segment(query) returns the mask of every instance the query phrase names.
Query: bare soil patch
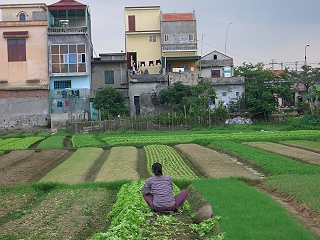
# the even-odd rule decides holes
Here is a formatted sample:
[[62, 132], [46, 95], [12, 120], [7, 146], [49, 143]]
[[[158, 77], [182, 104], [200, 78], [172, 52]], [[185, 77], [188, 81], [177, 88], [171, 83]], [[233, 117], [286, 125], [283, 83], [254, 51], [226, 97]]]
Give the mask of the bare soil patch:
[[195, 166], [208, 176], [212, 178], [227, 177], [233, 176], [236, 177], [245, 177], [253, 179], [258, 179], [264, 176], [258, 173], [247, 167], [243, 164], [239, 162], [235, 159], [227, 155], [201, 146], [196, 144], [180, 144], [175, 146], [176, 150], [177, 149], [185, 155], [193, 162]]
[[0, 225], [4, 222], [8, 221], [6, 219], [11, 217], [7, 215], [22, 215], [25, 210], [26, 206], [31, 205], [34, 203], [37, 196], [37, 193], [34, 191], [29, 191], [27, 195], [24, 191], [17, 191], [13, 192], [2, 192], [0, 195]]
[[[24, 184], [28, 183], [35, 182], [45, 175], [48, 171], [56, 166], [61, 163], [64, 159], [63, 157], [68, 154], [68, 150], [43, 150], [39, 151], [31, 150], [17, 150], [10, 153], [1, 156], [2, 168], [0, 168], [0, 185], [9, 185]], [[17, 158], [13, 157], [17, 156]]]
[[80, 189], [72, 189], [60, 191], [54, 191], [48, 194], [45, 200], [44, 200], [37, 206], [32, 208], [31, 212], [18, 219], [10, 221], [0, 226], [0, 239], [6, 239], [36, 238], [39, 239], [86, 239], [91, 236], [96, 232], [103, 231], [106, 224], [107, 206], [109, 206], [112, 199], [112, 194], [108, 194], [107, 189], [96, 189], [82, 188]]
[[286, 146], [293, 147], [294, 147], [307, 150], [308, 151], [319, 153], [320, 153], [320, 149], [318, 148], [316, 148], [309, 146], [300, 145], [299, 143], [285, 142], [280, 142], [278, 143]]
[[244, 144], [264, 150], [291, 158], [299, 161], [302, 162], [314, 165], [320, 166], [320, 154], [300, 148], [287, 146], [280, 144], [269, 142], [246, 142], [248, 143], [244, 143]]

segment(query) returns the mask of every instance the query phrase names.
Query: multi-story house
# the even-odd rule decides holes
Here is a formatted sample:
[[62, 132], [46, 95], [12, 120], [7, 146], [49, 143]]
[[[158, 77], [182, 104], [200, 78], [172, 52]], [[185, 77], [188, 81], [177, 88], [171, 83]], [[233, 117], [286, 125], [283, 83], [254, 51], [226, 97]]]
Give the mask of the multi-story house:
[[[126, 104], [129, 105], [128, 80], [126, 54], [124, 53], [108, 53], [106, 54], [99, 54], [99, 57], [94, 58], [92, 62], [92, 72], [91, 95], [90, 99], [94, 98], [97, 91], [102, 89], [105, 87], [111, 87], [116, 89], [124, 94], [126, 100]], [[91, 115], [91, 119], [97, 119], [97, 111], [92, 108], [92, 101], [90, 111]]]
[[36, 126], [46, 126], [50, 121], [49, 102], [48, 79], [47, 37], [47, 6], [44, 4], [2, 4], [0, 8], [2, 11], [2, 20], [0, 23], [0, 30], [1, 34], [0, 39], [0, 117], [0, 127], [14, 129], [19, 128], [24, 129]]
[[60, 124], [64, 124], [68, 120], [89, 118], [89, 114], [91, 74], [92, 44], [91, 41], [91, 19], [89, 6], [73, 0], [63, 0], [48, 6], [48, 49], [50, 88], [51, 116], [52, 128], [58, 128]]
[[162, 71], [161, 60], [161, 43], [160, 20], [160, 6], [143, 6], [141, 7], [125, 7], [125, 45], [127, 56], [127, 68], [131, 70], [133, 74], [158, 74]]
[[161, 38], [162, 60], [162, 64], [164, 68], [165, 73], [173, 72], [178, 73], [198, 73], [198, 66], [197, 62], [200, 58], [197, 53], [197, 29], [195, 12], [190, 13], [161, 13]]
[[201, 71], [200, 75], [202, 80], [210, 82], [214, 87], [216, 91], [218, 99], [215, 102], [213, 108], [218, 106], [218, 104], [221, 100], [224, 103], [225, 107], [230, 107], [243, 99], [245, 92], [245, 81], [244, 77], [234, 77], [234, 73], [233, 58], [230, 57], [217, 51], [214, 51], [204, 56], [203, 56], [199, 62], [199, 67]]

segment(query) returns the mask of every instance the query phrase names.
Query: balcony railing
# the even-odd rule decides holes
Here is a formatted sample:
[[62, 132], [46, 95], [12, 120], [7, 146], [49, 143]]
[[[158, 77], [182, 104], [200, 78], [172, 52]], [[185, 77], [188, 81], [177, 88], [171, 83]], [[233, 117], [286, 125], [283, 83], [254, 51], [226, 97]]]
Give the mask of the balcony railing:
[[163, 44], [162, 47], [162, 52], [179, 51], [197, 51], [197, 44], [195, 43], [191, 44]]
[[87, 32], [87, 27], [55, 27], [49, 27], [48, 30], [48, 35], [52, 35], [69, 34], [86, 34]]

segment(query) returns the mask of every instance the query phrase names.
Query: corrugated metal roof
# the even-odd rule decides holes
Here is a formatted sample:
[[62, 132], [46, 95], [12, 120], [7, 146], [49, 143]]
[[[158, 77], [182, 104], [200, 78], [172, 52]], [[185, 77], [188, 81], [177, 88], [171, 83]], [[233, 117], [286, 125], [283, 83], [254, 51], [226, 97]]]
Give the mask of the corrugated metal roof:
[[163, 13], [162, 16], [162, 21], [166, 22], [183, 21], [190, 21], [194, 20], [194, 18], [193, 13]]

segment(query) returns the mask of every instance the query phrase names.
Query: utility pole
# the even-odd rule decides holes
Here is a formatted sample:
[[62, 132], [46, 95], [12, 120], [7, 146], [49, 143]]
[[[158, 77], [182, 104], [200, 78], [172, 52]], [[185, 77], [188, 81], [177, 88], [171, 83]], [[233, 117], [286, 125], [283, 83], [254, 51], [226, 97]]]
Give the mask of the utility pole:
[[232, 23], [233, 22], [229, 22], [227, 26], [226, 36], [225, 45], [225, 54], [227, 54], [227, 44], [228, 30], [229, 28]]
[[202, 53], [203, 43], [203, 39], [205, 35], [206, 34], [202, 34], [201, 50], [200, 63], [200, 71], [199, 76], [201, 77], [202, 63]]
[[279, 64], [276, 62], [275, 61], [273, 58], [271, 63], [268, 63], [272, 65], [272, 73], [274, 73], [274, 64]]

